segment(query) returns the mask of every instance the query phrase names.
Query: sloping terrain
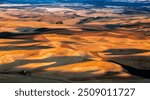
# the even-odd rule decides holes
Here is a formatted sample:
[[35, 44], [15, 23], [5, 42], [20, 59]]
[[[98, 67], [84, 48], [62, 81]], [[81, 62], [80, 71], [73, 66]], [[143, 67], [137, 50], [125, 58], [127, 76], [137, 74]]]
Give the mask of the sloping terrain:
[[20, 9], [14, 8], [1, 8], [0, 11], [0, 82], [150, 82], [150, 14], [146, 13], [138, 14], [123, 14], [119, 11], [123, 11], [122, 10], [106, 8], [98, 9], [100, 8], [86, 9], [73, 9], [64, 7], [62, 8], [48, 8], [44, 7], [40, 8], [39, 7], [32, 9], [24, 8]]

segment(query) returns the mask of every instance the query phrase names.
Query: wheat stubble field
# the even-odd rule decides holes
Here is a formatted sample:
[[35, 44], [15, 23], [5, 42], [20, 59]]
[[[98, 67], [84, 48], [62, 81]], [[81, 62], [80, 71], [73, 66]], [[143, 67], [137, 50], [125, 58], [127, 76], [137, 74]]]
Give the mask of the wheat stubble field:
[[150, 82], [150, 15], [147, 11], [142, 11], [130, 9], [123, 10], [122, 8], [109, 7], [99, 8], [90, 7], [90, 9], [85, 8], [57, 6], [33, 6], [29, 5], [23, 6], [13, 6], [9, 7], [4, 5], [0, 7], [0, 82], [8, 82], [12, 83], [16, 82], [18, 83], [22, 82], [29, 83], [39, 82], [46, 83], [44, 82], [52, 83], [56, 82], [57, 83], [74, 83], [78, 82], [85, 83], [91, 82], [95, 83], [112, 82]]

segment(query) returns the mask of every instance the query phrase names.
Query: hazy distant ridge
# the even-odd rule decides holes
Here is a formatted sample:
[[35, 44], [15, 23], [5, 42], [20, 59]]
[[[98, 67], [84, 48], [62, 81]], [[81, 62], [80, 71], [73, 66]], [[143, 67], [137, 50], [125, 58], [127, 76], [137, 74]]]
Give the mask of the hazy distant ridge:
[[150, 0], [0, 0], [1, 3], [46, 3], [50, 2], [48, 3], [57, 2], [75, 2], [80, 3], [93, 2], [93, 3], [96, 2], [150, 2]]

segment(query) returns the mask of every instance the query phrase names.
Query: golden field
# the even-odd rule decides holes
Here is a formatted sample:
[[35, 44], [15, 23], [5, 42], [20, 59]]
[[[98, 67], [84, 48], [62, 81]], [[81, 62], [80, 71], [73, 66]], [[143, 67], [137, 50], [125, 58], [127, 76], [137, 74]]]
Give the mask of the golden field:
[[26, 9], [0, 9], [0, 82], [57, 82], [55, 83], [67, 82], [71, 83], [78, 82], [84, 83], [91, 82], [97, 83], [102, 82], [150, 82], [150, 37], [150, 14], [122, 14], [114, 13], [109, 9], [95, 9], [87, 10], [83, 9], [79, 10], [69, 9], [71, 8], [60, 8], [50, 9], [50, 8], [46, 11], [35, 9], [36, 10]]

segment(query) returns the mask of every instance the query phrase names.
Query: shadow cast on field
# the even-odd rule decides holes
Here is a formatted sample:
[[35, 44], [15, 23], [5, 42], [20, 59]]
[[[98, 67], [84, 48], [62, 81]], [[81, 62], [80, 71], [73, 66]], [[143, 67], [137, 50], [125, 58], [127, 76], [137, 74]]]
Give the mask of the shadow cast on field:
[[25, 27], [22, 27], [15, 29], [19, 31], [19, 33], [7, 32], [1, 32], [0, 35], [0, 39], [4, 39], [2, 38], [7, 39], [31, 39], [28, 37], [30, 37], [40, 34], [46, 34], [44, 33], [49, 34], [54, 34], [67, 35], [71, 35], [76, 32], [65, 28], [39, 28]]
[[120, 56], [122, 57], [111, 57], [107, 59], [109, 62], [112, 62], [122, 66], [123, 68], [124, 69], [129, 73], [133, 75], [138, 76], [145, 78], [150, 79], [150, 56], [124, 56], [126, 57]]
[[54, 47], [46, 46], [35, 45], [32, 45], [28, 46], [10, 46], [0, 47], [0, 51], [5, 51], [18, 50], [36, 50], [47, 49], [52, 48]]
[[[117, 82], [119, 83], [124, 82], [132, 82], [139, 83], [139, 81], [142, 82], [150, 82], [150, 70], [148, 69], [142, 69], [143, 67], [137, 62], [137, 64], [132, 64], [136, 66], [133, 66], [127, 63], [122, 62], [119, 60], [127, 60], [134, 59], [132, 60], [142, 59], [144, 62], [145, 60], [149, 61], [150, 57], [148, 56], [138, 56], [118, 57], [108, 58], [107, 61], [112, 62], [116, 64], [121, 65], [124, 70], [119, 72], [117, 71], [109, 71], [103, 74], [92, 74], [98, 71], [96, 70], [92, 70], [81, 72], [66, 72], [62, 70], [58, 71], [45, 70], [52, 67], [56, 67], [82, 62], [88, 61], [90, 60], [81, 56], [65, 56], [63, 57], [50, 57], [45, 59], [33, 60], [20, 60], [7, 64], [0, 65], [0, 67], [4, 67], [4, 70], [1, 70], [0, 74], [9, 75], [16, 75], [23, 76], [26, 78], [30, 78], [33, 80], [34, 80], [35, 77], [43, 79], [43, 81], [32, 81], [33, 82], [41, 82], [39, 83], [46, 82], [54, 82], [54, 80], [56, 81], [68, 83], [66, 82], [102, 82], [100, 83], [107, 82], [112, 82], [110, 83]], [[55, 62], [49, 65], [43, 66], [42, 66], [35, 68], [32, 69], [16, 68], [18, 70], [14, 71], [6, 71], [9, 69], [17, 67], [15, 66], [20, 66], [25, 65], [31, 63], [42, 63], [45, 62]], [[123, 73], [129, 73], [132, 75], [130, 76], [121, 76], [119, 75]], [[136, 65], [138, 65], [142, 68], [137, 68]], [[47, 76], [42, 76], [39, 74], [44, 73], [46, 73], [41, 75], [45, 75]], [[149, 67], [150, 64], [146, 66]], [[142, 61], [141, 63], [143, 63]], [[141, 81], [142, 80], [144, 81]]]
[[150, 25], [150, 23], [144, 23], [136, 22], [138, 23], [130, 24], [123, 24], [125, 25], [117, 24], [109, 24], [105, 25], [105, 27], [111, 30], [114, 30], [118, 28], [138, 28], [142, 26], [149, 27]]
[[97, 71], [95, 70], [90, 70], [92, 71], [78, 72], [71, 72], [55, 71], [47, 71], [43, 72], [47, 74], [43, 75], [39, 75], [42, 73], [33, 72], [31, 76], [26, 75], [22, 75], [22, 73], [21, 72], [15, 73], [5, 73], [1, 74], [1, 76], [4, 75], [7, 77], [7, 80], [3, 79], [0, 79], [1, 84], [2, 83], [6, 82], [13, 83], [45, 83], [90, 83], [88, 82], [97, 83], [130, 83], [128, 82], [137, 83], [143, 83], [150, 82], [150, 80], [146, 79], [143, 79], [139, 77], [131, 76], [118, 76], [123, 72], [108, 72], [102, 75], [100, 74], [92, 74]]
[[[2, 68], [4, 69], [0, 71], [2, 72], [7, 71], [7, 70], [15, 68], [18, 69], [18, 68], [15, 67], [18, 66], [22, 66], [28, 64], [37, 63], [41, 64], [39, 63], [48, 63], [52, 62], [52, 64], [44, 66], [42, 66], [35, 68], [30, 71], [35, 72], [40, 72], [44, 70], [45, 68], [54, 67], [65, 65], [71, 64], [79, 62], [83, 62], [88, 61], [88, 58], [87, 58], [83, 56], [63, 56], [59, 57], [50, 57], [43, 59], [27, 60], [18, 60], [11, 63], [5, 64], [0, 65], [1, 70]], [[21, 70], [23, 69], [21, 68], [19, 69]]]
[[[83, 83], [86, 82], [95, 82], [95, 83], [99, 82], [104, 83], [104, 82], [113, 83], [113, 82], [118, 83], [127, 82], [125, 83], [132, 82], [139, 83], [150, 82], [150, 70], [148, 69], [144, 69], [136, 68], [118, 61], [118, 59], [121, 60], [127, 59], [129, 60], [133, 58], [133, 59], [137, 59], [140, 58], [144, 60], [148, 60], [150, 57], [146, 56], [133, 56], [132, 58], [130, 57], [117, 57], [108, 59], [109, 62], [112, 62], [118, 64], [122, 66], [124, 70], [119, 72], [118, 71], [114, 72], [115, 71], [109, 71], [103, 74], [92, 74], [98, 71], [96, 70], [92, 70], [81, 72], [72, 72], [58, 71], [44, 70], [51, 67], [57, 67], [65, 65], [73, 64], [79, 62], [88, 61], [88, 59], [84, 59], [80, 56], [72, 56], [68, 57], [63, 56], [65, 57], [52, 57], [44, 59], [36, 60], [21, 60], [7, 64], [0, 65], [0, 67], [4, 67], [9, 69], [10, 69], [13, 67], [29, 64], [27, 63], [32, 63], [51, 62], [55, 62], [55, 63], [50, 65], [42, 66], [36, 68], [30, 69], [22, 69], [22, 68], [15, 71], [8, 71], [2, 70], [0, 74], [5, 75], [11, 75], [7, 77], [9, 77], [12, 75], [18, 75], [15, 77], [24, 77], [22, 78], [16, 78], [19, 80], [16, 82], [24, 82], [31, 83], [29, 82], [35, 83], [33, 82], [46, 83], [51, 83], [55, 82], [60, 83], [67, 83], [74, 82], [72, 83], [79, 82]], [[130, 76], [121, 76], [119, 75], [123, 73], [129, 73], [132, 75]], [[4, 80], [7, 82], [11, 82], [13, 83], [15, 81]], [[30, 77], [31, 81], [28, 81]], [[8, 67], [12, 66], [9, 68]], [[26, 79], [27, 77], [27, 81]]]
[[130, 49], [109, 49], [102, 52], [106, 53], [110, 53], [108, 54], [106, 55], [127, 55], [134, 54], [143, 53], [150, 52], [150, 50], [136, 49], [128, 48]]

